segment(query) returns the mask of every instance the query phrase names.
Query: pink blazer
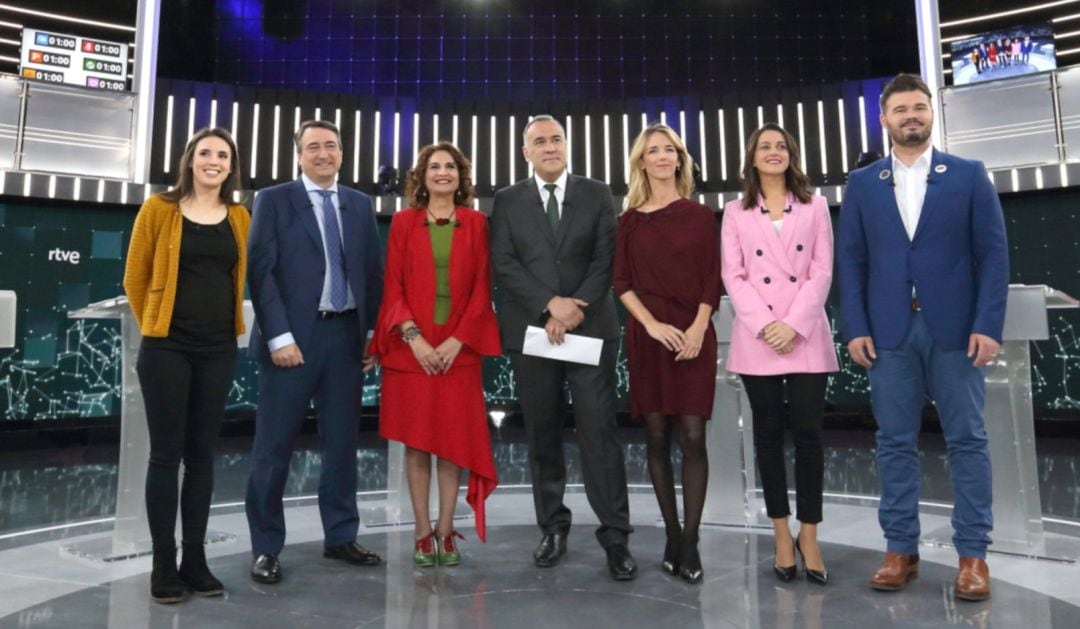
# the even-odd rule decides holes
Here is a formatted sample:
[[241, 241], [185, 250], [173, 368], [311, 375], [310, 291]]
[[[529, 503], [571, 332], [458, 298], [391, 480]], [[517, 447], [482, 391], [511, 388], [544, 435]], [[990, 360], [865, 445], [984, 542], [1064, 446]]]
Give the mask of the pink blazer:
[[[723, 215], [721, 255], [722, 277], [735, 312], [730, 349], [726, 367], [730, 372], [751, 375], [774, 375], [790, 373], [816, 373], [838, 371], [838, 365], [832, 334], [824, 307], [830, 287], [833, 264], [833, 243], [831, 223], [827, 203], [822, 196], [814, 196], [807, 205], [789, 197], [790, 212], [785, 214], [781, 232], [777, 234], [767, 213], [761, 213], [759, 206], [744, 211], [741, 199], [726, 203]], [[793, 351], [782, 356], [774, 352], [760, 336], [764, 327], [776, 320], [784, 321], [797, 332]]]

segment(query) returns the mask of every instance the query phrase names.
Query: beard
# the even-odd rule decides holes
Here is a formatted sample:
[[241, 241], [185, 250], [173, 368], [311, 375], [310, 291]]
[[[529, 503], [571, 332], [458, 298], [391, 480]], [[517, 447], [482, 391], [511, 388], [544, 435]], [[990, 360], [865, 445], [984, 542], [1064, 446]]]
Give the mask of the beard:
[[904, 146], [919, 146], [925, 143], [929, 140], [932, 129], [930, 125], [926, 125], [918, 129], [912, 130], [905, 130], [902, 126], [889, 129], [890, 138], [895, 145]]

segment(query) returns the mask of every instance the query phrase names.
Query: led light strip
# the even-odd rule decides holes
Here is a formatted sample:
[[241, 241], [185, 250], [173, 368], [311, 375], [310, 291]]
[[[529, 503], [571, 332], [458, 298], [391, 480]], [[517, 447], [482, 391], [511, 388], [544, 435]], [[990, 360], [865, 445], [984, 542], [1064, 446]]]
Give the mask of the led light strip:
[[998, 13], [988, 14], [943, 23], [939, 24], [941, 28], [948, 28], [953, 26], [981, 21], [990, 20], [1002, 17], [1037, 11], [1063, 5], [1076, 4], [1079, 0], [1058, 0], [1058, 1], [1032, 5]]

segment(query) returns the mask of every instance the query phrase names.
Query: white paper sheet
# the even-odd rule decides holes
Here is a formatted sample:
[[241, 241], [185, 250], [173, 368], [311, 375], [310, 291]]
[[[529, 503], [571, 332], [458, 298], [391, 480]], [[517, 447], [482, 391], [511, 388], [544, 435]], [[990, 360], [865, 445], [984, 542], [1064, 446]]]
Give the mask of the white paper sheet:
[[522, 354], [595, 366], [599, 365], [603, 344], [602, 339], [567, 333], [563, 345], [555, 345], [550, 343], [544, 328], [529, 325], [526, 330], [523, 345]]

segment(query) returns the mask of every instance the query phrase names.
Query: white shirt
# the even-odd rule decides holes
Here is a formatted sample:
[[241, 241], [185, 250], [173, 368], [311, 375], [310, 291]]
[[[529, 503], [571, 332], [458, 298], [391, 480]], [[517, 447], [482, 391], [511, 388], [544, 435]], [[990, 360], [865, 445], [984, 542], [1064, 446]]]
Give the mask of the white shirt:
[[[561, 220], [562, 207], [565, 196], [568, 174], [565, 169], [557, 180], [553, 182], [556, 186], [554, 193], [558, 206], [559, 215]], [[545, 187], [550, 183], [542, 179], [539, 175], [534, 172], [534, 179], [538, 187], [541, 196], [542, 208], [546, 211], [548, 200], [550, 194]]]
[[771, 221], [775, 231], [780, 236], [782, 228], [784, 219], [777, 220]]
[[913, 239], [921, 213], [927, 187], [933, 148], [931, 144], [916, 160], [910, 167], [904, 165], [893, 153], [893, 176], [895, 199], [909, 240]]
[[[329, 255], [325, 246], [326, 238], [323, 210], [323, 197], [319, 191], [324, 189], [302, 173], [301, 178], [312, 204], [312, 208], [324, 245], [324, 254], [327, 270], [330, 266]], [[330, 272], [325, 272], [319, 307], [320, 311], [332, 311], [337, 310], [332, 306], [330, 294]], [[337, 214], [340, 237], [342, 241], [343, 253], [346, 245], [343, 233], [338, 187], [336, 182], [326, 189], [334, 193], [330, 198]], [[275, 351], [296, 342], [290, 331], [286, 332], [268, 340], [268, 346], [271, 352]], [[356, 303], [351, 287], [347, 285], [347, 298], [344, 310], [356, 309]]]

